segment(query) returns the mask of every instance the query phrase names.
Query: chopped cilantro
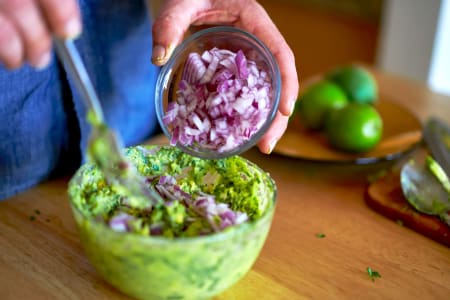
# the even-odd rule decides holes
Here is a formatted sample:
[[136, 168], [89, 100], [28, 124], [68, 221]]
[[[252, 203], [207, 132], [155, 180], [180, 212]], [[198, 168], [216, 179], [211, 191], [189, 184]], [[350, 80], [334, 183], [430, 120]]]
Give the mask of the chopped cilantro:
[[404, 224], [402, 220], [398, 219], [397, 218], [396, 223], [400, 226], [404, 226]]
[[34, 221], [35, 220], [35, 216], [31, 216], [29, 217], [30, 221]]
[[323, 233], [316, 233], [315, 237], [316, 236], [318, 238], [324, 238], [327, 236]]
[[40, 210], [36, 209], [35, 212], [37, 215], [40, 215], [41, 211], [40, 213]]
[[379, 272], [373, 270], [369, 267], [367, 267], [367, 272], [369, 276], [372, 281], [375, 281], [375, 278], [381, 278], [381, 274], [380, 276]]

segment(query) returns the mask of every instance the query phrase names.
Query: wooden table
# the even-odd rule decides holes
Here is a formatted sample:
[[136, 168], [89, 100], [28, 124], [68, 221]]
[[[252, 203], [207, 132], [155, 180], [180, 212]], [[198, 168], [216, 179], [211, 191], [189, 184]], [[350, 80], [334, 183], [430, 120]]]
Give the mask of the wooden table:
[[[265, 156], [254, 149], [245, 155], [269, 172], [277, 182], [279, 193], [277, 208], [270, 234], [260, 256], [251, 271], [238, 283], [216, 299], [330, 299], [334, 298], [355, 299], [450, 299], [450, 249], [407, 228], [403, 227], [371, 210], [364, 202], [364, 192], [367, 185], [366, 176], [379, 167], [341, 167], [310, 163], [276, 155]], [[103, 281], [95, 271], [83, 253], [69, 208], [66, 193], [67, 178], [44, 183], [33, 189], [0, 203], [0, 299], [126, 299], [128, 298]], [[408, 105], [423, 120], [432, 114], [450, 122], [450, 98], [432, 93], [420, 84], [383, 73], [376, 72], [381, 91], [395, 101]], [[371, 281], [366, 270], [367, 266], [379, 272], [382, 277]], [[317, 238], [318, 233], [326, 234], [324, 238]]]

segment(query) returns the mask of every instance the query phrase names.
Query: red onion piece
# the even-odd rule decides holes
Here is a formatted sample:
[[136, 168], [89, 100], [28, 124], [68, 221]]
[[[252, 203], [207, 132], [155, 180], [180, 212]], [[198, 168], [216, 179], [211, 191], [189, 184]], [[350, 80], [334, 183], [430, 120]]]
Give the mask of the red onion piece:
[[116, 231], [121, 232], [125, 232], [129, 230], [128, 222], [133, 219], [134, 219], [134, 217], [126, 213], [122, 212], [115, 216], [110, 219], [109, 224], [110, 228]]

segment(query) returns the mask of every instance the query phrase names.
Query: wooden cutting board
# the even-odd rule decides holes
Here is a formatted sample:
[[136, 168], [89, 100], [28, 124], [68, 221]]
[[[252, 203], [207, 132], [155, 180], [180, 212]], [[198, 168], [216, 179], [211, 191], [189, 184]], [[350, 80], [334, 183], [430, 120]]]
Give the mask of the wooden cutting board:
[[365, 199], [368, 206], [383, 215], [436, 241], [450, 247], [450, 227], [437, 217], [421, 213], [416, 210], [408, 203], [403, 194], [400, 184], [400, 176], [399, 172], [393, 172], [377, 180], [370, 184], [367, 190]]

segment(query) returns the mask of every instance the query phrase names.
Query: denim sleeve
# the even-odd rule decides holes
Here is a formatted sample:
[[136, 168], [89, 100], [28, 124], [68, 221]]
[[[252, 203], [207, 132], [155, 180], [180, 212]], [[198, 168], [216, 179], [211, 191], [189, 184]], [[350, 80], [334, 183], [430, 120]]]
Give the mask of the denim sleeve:
[[[76, 42], [99, 97], [105, 114], [106, 121], [110, 127], [119, 131], [126, 145], [132, 145], [140, 142], [159, 130], [156, 119], [154, 101], [154, 90], [159, 69], [151, 64], [151, 51], [152, 47], [151, 26], [145, 1], [97, 0], [80, 0], [84, 29], [83, 34]], [[83, 152], [86, 148], [89, 126], [85, 120], [85, 111], [83, 102], [72, 83], [70, 76], [69, 82], [73, 88], [75, 104], [81, 130], [81, 142], [80, 147]]]
[[[75, 89], [72, 79], [65, 74], [54, 58], [51, 65], [43, 71], [37, 71], [27, 65], [14, 72], [5, 70], [0, 66], [0, 200], [6, 198], [37, 184], [50, 176], [57, 166], [61, 166], [68, 147], [75, 148], [84, 161], [90, 128], [85, 119], [84, 103]], [[159, 69], [151, 64], [151, 25], [144, 1], [100, 0], [79, 0], [83, 22], [83, 33], [76, 42], [104, 109], [106, 123], [119, 132], [126, 146], [137, 144], [159, 131], [155, 115], [154, 98], [154, 89]], [[72, 119], [76, 122], [76, 128], [70, 124]], [[70, 142], [76, 139], [75, 147]]]
[[11, 73], [0, 67], [0, 193], [0, 200], [36, 184], [45, 179], [56, 166], [64, 147], [68, 141], [66, 121], [59, 79], [58, 69], [54, 60], [50, 67], [45, 70], [39, 72], [29, 67], [25, 67]]

